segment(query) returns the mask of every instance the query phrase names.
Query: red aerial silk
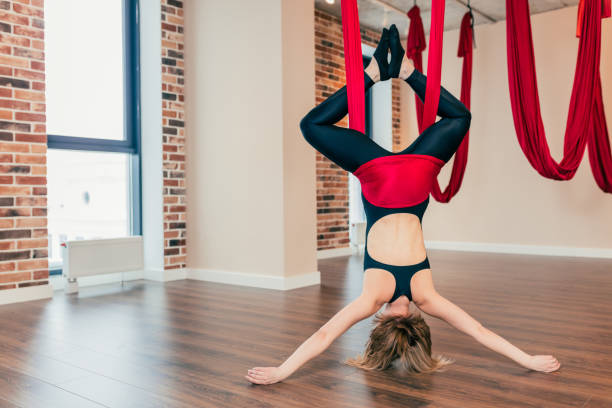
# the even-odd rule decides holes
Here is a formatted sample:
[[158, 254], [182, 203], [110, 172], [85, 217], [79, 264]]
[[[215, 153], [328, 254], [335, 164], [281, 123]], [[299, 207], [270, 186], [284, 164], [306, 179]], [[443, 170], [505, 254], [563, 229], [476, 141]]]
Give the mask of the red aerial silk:
[[[422, 59], [422, 52], [426, 49], [425, 33], [419, 7], [415, 5], [411, 8], [407, 14], [410, 20], [409, 29], [406, 46], [406, 54], [408, 58], [412, 59], [414, 66], [418, 71], [423, 72]], [[417, 115], [417, 121], [419, 132], [420, 133], [424, 132], [423, 123], [423, 104], [416, 93], [415, 95], [415, 103]]]
[[[349, 117], [349, 127], [365, 133], [365, 102], [363, 76], [363, 64], [361, 48], [361, 38], [357, 4], [357, 0], [341, 0], [341, 5], [345, 60], [345, 67], [347, 79], [347, 93]], [[435, 122], [440, 93], [442, 50], [445, 0], [432, 0], [430, 39], [430, 51], [428, 57], [427, 81], [423, 123], [426, 128]]]
[[344, 46], [345, 65], [347, 89], [347, 95], [349, 118], [349, 127], [360, 132], [365, 133], [365, 101], [363, 57], [361, 47], [361, 38], [359, 18], [357, 4], [357, 0], [341, 0], [341, 7]]
[[428, 59], [425, 104], [423, 114], [423, 127], [426, 128], [432, 125], [436, 119], [440, 95], [442, 54], [444, 22], [445, 0], [432, 0], [430, 33]]
[[[458, 51], [458, 56], [463, 58], [461, 93], [461, 100], [470, 110], [470, 103], [472, 72], [472, 48], [473, 34], [470, 13], [466, 13], [462, 19]], [[433, 180], [432, 195], [438, 202], [448, 203], [452, 197], [456, 195], [461, 186], [467, 162], [469, 139], [469, 132], [456, 152], [449, 184], [446, 189], [442, 192], [437, 179]], [[425, 48], [425, 35], [419, 7], [415, 5], [407, 14], [410, 19], [410, 23], [406, 46], [406, 54], [413, 61], [415, 68], [422, 72], [422, 53]], [[424, 131], [423, 104], [415, 94], [415, 101], [417, 113], [417, 122], [420, 134]]]
[[[584, 0], [580, 0], [578, 8], [577, 21], [576, 37], [580, 37], [580, 34], [582, 29], [582, 25], [584, 17]], [[602, 14], [602, 18], [607, 18], [612, 16], [612, 0], [602, 0], [602, 8], [603, 6]]]
[[[472, 16], [468, 11], [462, 19], [458, 49], [458, 56], [463, 58], [461, 92], [460, 99], [469, 111], [471, 105], [472, 62], [473, 46], [473, 37]], [[456, 195], [461, 186], [467, 164], [469, 140], [469, 129], [454, 156], [454, 160], [449, 183], [445, 190], [441, 191], [437, 178], [434, 179], [432, 191], [432, 196], [438, 201], [444, 203], [449, 202], [452, 197]]]
[[559, 180], [569, 180], [575, 175], [588, 143], [591, 168], [596, 182], [603, 191], [612, 193], [612, 157], [603, 107], [600, 73], [601, 27], [601, 20], [604, 10], [601, 0], [585, 0], [583, 4], [583, 17], [575, 75], [565, 134], [563, 159], [558, 163], [551, 156], [545, 135], [540, 109], [536, 77], [528, 0], [506, 0], [507, 28], [507, 54], [510, 97], [515, 127], [519, 143], [530, 164], [544, 177]]

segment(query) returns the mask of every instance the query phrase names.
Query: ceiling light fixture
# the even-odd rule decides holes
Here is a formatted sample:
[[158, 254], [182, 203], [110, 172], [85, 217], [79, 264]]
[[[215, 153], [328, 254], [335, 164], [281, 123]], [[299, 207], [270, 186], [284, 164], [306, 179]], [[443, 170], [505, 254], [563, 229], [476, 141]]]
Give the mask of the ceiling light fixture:
[[327, 0], [325, 1], [329, 4], [334, 4], [335, 2], [335, 0]]

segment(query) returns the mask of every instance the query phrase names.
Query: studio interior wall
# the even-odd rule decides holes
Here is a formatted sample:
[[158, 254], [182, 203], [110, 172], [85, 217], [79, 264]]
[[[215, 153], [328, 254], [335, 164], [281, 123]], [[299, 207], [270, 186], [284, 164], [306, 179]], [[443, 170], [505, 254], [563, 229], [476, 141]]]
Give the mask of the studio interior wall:
[[314, 9], [311, 3], [267, 0], [261, 1], [189, 0], [185, 2], [186, 92], [187, 171], [188, 269], [200, 271], [206, 279], [228, 282], [223, 276], [232, 276], [235, 284], [261, 278], [257, 284], [264, 287], [270, 282], [283, 287], [318, 283], [316, 259], [315, 154], [299, 132], [299, 119], [314, 103]]
[[233, 2], [208, 0], [185, 2], [186, 14], [186, 54], [190, 55], [186, 69], [186, 111], [187, 125], [188, 223], [194, 227], [188, 230], [188, 265], [194, 267], [263, 273], [282, 274], [283, 257], [270, 256], [270, 250], [282, 248], [282, 221], [276, 214], [282, 214], [282, 180], [277, 176], [282, 173], [281, 151], [282, 147], [281, 94], [281, 31], [280, 9], [270, 1], [256, 2], [243, 1]]
[[[561, 182], [543, 178], [531, 167], [519, 146], [514, 127], [509, 97], [506, 51], [505, 20], [494, 24], [476, 26], [472, 96], [472, 119], [468, 162], [463, 184], [459, 193], [449, 204], [441, 204], [432, 199], [429, 209], [422, 222], [426, 241], [563, 247], [612, 250], [612, 196], [601, 191], [594, 181], [586, 154], [574, 180]], [[578, 40], [575, 36], [576, 6], [531, 16], [541, 108], [547, 137], [553, 156], [560, 161], [578, 47]], [[442, 84], [455, 95], [459, 95], [462, 61], [456, 55], [459, 32], [455, 30], [444, 33]], [[601, 70], [605, 105], [609, 124], [612, 116], [612, 19], [604, 19], [603, 24]], [[417, 136], [413, 92], [403, 83], [401, 90], [402, 105], [401, 120], [401, 139], [404, 146]], [[442, 187], [447, 184], [453, 162], [448, 163], [439, 177]]]

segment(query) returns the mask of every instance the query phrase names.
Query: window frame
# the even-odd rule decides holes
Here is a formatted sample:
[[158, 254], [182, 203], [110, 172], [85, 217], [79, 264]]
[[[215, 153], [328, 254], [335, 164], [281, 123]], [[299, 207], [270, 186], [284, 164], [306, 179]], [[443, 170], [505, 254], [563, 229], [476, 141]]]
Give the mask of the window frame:
[[[140, 66], [139, 17], [139, 0], [122, 0], [123, 42], [124, 102], [124, 140], [119, 140], [79, 137], [51, 134], [47, 134], [47, 149], [54, 149], [122, 153], [130, 154], [130, 178], [128, 182], [130, 189], [130, 235], [142, 235], [141, 174], [141, 118], [140, 95]], [[50, 275], [61, 274], [61, 268], [50, 268]]]

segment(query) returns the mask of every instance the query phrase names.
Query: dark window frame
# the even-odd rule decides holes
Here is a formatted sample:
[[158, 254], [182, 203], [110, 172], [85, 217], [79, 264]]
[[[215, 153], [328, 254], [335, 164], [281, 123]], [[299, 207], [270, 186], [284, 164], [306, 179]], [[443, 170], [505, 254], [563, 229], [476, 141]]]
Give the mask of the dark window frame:
[[[47, 149], [55, 149], [122, 153], [130, 154], [130, 193], [131, 220], [130, 231], [132, 235], [141, 235], [142, 231], [141, 174], [141, 130], [140, 87], [140, 62], [139, 23], [139, 0], [123, 0], [122, 4], [124, 59], [123, 57], [124, 87], [124, 140], [115, 140], [47, 134]], [[61, 269], [50, 269], [50, 275], [61, 274]]]

